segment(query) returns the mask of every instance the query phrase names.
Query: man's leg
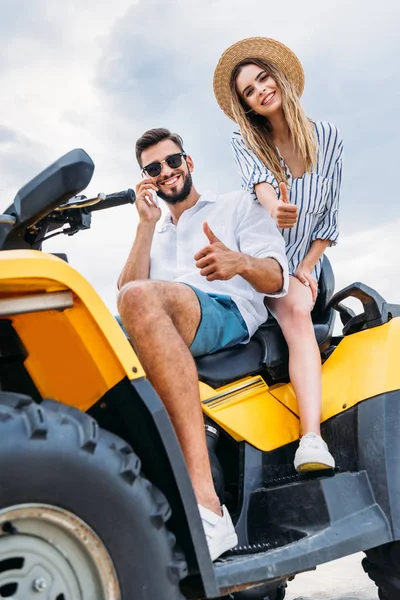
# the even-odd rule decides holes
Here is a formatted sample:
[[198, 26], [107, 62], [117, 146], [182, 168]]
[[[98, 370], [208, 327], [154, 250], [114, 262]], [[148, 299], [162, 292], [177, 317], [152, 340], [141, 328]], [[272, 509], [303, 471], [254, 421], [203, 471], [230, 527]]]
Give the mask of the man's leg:
[[127, 284], [122, 288], [118, 300], [118, 307], [122, 320], [147, 375], [166, 407], [181, 445], [198, 503], [220, 515], [220, 503], [214, 489], [205, 437], [203, 418], [200, 401], [196, 366], [188, 348], [195, 337], [201, 318], [201, 312], [199, 302], [195, 292], [184, 284], [154, 281], [140, 281]]

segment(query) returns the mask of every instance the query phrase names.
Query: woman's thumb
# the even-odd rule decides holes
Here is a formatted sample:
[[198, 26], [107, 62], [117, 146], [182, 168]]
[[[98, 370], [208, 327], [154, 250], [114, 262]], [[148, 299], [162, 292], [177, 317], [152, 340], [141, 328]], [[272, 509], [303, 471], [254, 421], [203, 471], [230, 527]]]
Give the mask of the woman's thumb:
[[283, 182], [282, 181], [279, 185], [280, 192], [281, 196], [281, 200], [285, 203], [290, 203], [289, 195], [287, 187], [285, 183]]

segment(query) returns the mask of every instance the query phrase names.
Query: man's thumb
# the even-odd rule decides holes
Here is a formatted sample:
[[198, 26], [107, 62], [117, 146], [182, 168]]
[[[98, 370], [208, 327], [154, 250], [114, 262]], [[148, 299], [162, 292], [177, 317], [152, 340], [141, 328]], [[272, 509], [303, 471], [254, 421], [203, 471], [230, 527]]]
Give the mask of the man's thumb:
[[220, 241], [215, 235], [210, 228], [207, 222], [204, 222], [203, 225], [203, 230], [209, 241], [211, 243], [219, 242]]
[[280, 192], [281, 196], [281, 200], [285, 203], [286, 203], [290, 204], [290, 200], [288, 191], [287, 187], [285, 183], [281, 182], [279, 185]]

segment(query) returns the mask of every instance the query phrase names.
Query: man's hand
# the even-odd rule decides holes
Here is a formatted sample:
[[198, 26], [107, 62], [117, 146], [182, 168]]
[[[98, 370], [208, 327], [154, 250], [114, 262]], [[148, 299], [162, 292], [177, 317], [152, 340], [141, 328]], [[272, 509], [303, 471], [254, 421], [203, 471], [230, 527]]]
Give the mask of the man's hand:
[[238, 269], [242, 256], [239, 252], [235, 252], [226, 247], [215, 235], [210, 228], [207, 222], [204, 222], [203, 227], [204, 232], [209, 241], [209, 245], [205, 246], [202, 250], [195, 254], [194, 258], [196, 262], [196, 267], [200, 269], [200, 274], [205, 277], [208, 281], [223, 280], [229, 280], [238, 273]]
[[289, 194], [285, 183], [280, 183], [279, 187], [281, 194], [281, 199], [275, 203], [271, 212], [271, 215], [274, 220], [279, 228], [292, 228], [296, 224], [298, 217], [298, 210], [297, 206], [290, 204]]
[[312, 295], [312, 300], [315, 305], [318, 293], [318, 284], [316, 280], [312, 274], [310, 269], [304, 265], [305, 264], [300, 263], [294, 275], [301, 283], [307, 287], [309, 287]]
[[161, 217], [161, 210], [154, 199], [152, 191], [157, 192], [157, 188], [153, 183], [151, 179], [146, 179], [137, 184], [135, 191], [136, 191], [136, 206], [141, 221], [144, 222], [155, 225]]

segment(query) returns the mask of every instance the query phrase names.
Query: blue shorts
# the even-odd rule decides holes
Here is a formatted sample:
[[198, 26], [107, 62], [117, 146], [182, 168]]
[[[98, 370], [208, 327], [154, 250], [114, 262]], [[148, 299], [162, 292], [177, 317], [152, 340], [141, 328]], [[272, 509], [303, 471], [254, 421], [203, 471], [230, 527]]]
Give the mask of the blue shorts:
[[[224, 348], [230, 347], [244, 341], [248, 338], [248, 330], [245, 322], [237, 306], [230, 296], [221, 294], [206, 293], [191, 285], [185, 283], [195, 292], [199, 300], [201, 311], [201, 319], [194, 339], [189, 349], [194, 357], [212, 353]], [[116, 319], [123, 329], [126, 335], [128, 335], [122, 324], [120, 317], [118, 315]]]
[[236, 345], [248, 338], [248, 330], [245, 322], [237, 306], [230, 296], [221, 294], [216, 294], [204, 292], [193, 286], [186, 284], [193, 289], [197, 296], [200, 304], [201, 312], [201, 319], [194, 339], [189, 349], [194, 357], [213, 353], [221, 349]]

